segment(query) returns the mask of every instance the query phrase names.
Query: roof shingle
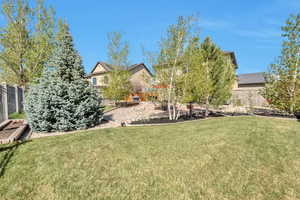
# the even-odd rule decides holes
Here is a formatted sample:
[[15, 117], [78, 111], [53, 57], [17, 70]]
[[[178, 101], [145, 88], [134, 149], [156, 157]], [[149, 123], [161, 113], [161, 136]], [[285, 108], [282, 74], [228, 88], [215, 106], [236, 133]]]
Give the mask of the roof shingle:
[[262, 72], [258, 72], [260, 73], [254, 73], [242, 74], [238, 75], [238, 84], [240, 85], [247, 84], [251, 84], [266, 83], [265, 76], [264, 78], [264, 73]]

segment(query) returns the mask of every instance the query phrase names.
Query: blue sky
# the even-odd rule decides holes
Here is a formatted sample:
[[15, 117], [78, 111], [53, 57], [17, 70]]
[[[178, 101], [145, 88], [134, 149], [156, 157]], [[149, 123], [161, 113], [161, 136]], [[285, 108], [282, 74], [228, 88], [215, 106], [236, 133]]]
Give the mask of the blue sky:
[[238, 73], [246, 73], [264, 71], [275, 59], [280, 53], [281, 44], [282, 40], [280, 27], [284, 24], [286, 19], [290, 14], [300, 12], [300, 0], [253, 0], [249, 1], [237, 0], [137, 0], [116, 0], [112, 1], [96, 0], [75, 1], [67, 0], [48, 0], [46, 2], [52, 5], [56, 10], [58, 17], [65, 18], [69, 22], [76, 46], [83, 58], [86, 72], [90, 72], [97, 61], [103, 61], [107, 60], [106, 52], [107, 42], [107, 33], [114, 31], [121, 31], [128, 42], [130, 46], [130, 54], [129, 58], [132, 63], [146, 62], [140, 46], [152, 51], [157, 50], [159, 40], [163, 35], [169, 25], [175, 23], [178, 16], [183, 15], [185, 16], [197, 13], [199, 17], [199, 25], [201, 29], [201, 37], [210, 36], [222, 49], [235, 52], [239, 66]]

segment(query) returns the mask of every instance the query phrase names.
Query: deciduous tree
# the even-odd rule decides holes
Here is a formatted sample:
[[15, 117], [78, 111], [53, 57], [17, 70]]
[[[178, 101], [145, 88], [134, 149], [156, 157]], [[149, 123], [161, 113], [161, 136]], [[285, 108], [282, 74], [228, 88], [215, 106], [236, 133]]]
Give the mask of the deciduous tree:
[[282, 36], [284, 39], [282, 46], [281, 56], [278, 58], [277, 62], [271, 65], [268, 73], [266, 73], [266, 78], [267, 82], [266, 87], [262, 90], [262, 94], [269, 102], [273, 107], [291, 114], [294, 114], [300, 111], [300, 14], [296, 15], [291, 15], [289, 19], [286, 21], [286, 25], [282, 29], [283, 33]]
[[108, 35], [109, 42], [108, 47], [108, 52], [109, 62], [111, 63], [112, 69], [109, 75], [109, 79], [107, 87], [104, 88], [104, 97], [108, 99], [112, 100], [116, 102], [124, 100], [128, 97], [132, 90], [132, 86], [130, 82], [130, 74], [128, 70], [129, 61], [128, 60], [128, 51], [129, 47], [127, 42], [122, 42], [122, 34], [119, 32], [113, 32]]
[[0, 28], [0, 76], [1, 80], [13, 84], [18, 84], [24, 86], [26, 86], [40, 76], [43, 69], [51, 54], [54, 47], [54, 32], [55, 26], [54, 9], [45, 7], [42, 0], [38, 0], [35, 7], [31, 7], [26, 0], [2, 0], [2, 12], [6, 20], [5, 27]]

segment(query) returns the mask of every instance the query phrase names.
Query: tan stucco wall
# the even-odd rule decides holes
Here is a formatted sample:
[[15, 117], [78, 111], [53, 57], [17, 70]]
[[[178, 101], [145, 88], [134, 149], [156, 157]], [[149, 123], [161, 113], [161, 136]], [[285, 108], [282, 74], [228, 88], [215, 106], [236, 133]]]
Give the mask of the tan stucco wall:
[[237, 77], [234, 82], [233, 89], [237, 89], [238, 87], [238, 82]]
[[104, 78], [105, 76], [109, 78], [109, 76], [106, 72], [105, 74], [92, 75], [90, 79], [90, 81], [93, 85], [93, 78], [96, 78], [97, 79], [97, 83], [96, 86], [106, 86], [108, 85], [104, 83]]
[[[130, 77], [130, 81], [133, 87], [135, 93], [136, 92], [144, 92], [145, 87], [146, 88], [148, 88], [151, 86], [148, 82], [147, 80], [149, 80], [152, 78], [151, 76], [146, 69], [143, 69], [135, 73]], [[109, 73], [106, 73], [102, 74], [92, 75], [90, 79], [90, 81], [93, 85], [93, 78], [96, 78], [97, 80], [97, 85], [95, 86], [106, 86], [110, 83], [106, 84], [104, 83], [104, 79], [105, 75], [109, 80]]]
[[150, 80], [152, 78], [146, 69], [143, 69], [135, 73], [131, 76], [130, 81], [133, 87], [135, 93], [136, 92], [144, 92], [145, 88], [149, 88], [151, 86], [148, 82], [148, 80]]

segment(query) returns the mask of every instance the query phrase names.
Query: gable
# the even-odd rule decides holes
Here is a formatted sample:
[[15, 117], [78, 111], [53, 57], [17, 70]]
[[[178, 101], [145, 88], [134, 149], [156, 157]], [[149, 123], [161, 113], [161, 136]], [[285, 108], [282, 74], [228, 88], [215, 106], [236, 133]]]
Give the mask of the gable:
[[102, 63], [97, 63], [97, 64], [94, 68], [91, 73], [93, 74], [94, 73], [100, 73], [107, 72], [107, 70], [100, 64]]
[[142, 71], [150, 77], [154, 76], [153, 75], [150, 71], [145, 65], [146, 64], [142, 63], [140, 64], [136, 64], [128, 68], [130, 69], [128, 69], [132, 74], [139, 73], [137, 72]]

